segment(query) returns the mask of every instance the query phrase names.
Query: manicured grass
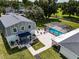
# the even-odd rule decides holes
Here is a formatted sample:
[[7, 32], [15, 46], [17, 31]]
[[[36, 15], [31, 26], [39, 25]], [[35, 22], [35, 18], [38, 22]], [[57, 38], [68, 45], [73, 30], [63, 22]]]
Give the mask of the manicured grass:
[[56, 15], [59, 16], [63, 17], [62, 16], [62, 11], [60, 7], [57, 11]]
[[43, 59], [62, 59], [60, 55], [60, 54], [53, 50], [55, 49], [52, 48], [50, 48], [45, 51], [41, 53], [40, 54], [40, 58]]
[[[66, 17], [70, 15], [65, 14], [65, 15], [62, 14], [63, 10], [62, 12], [61, 8], [58, 8], [57, 13], [55, 15], [63, 17], [66, 16]], [[73, 15], [70, 16], [72, 17], [79, 18], [79, 16]]]
[[[20, 51], [17, 51], [18, 49], [14, 49], [16, 50], [17, 52], [9, 54], [7, 50], [9, 48], [6, 49], [5, 45], [0, 35], [0, 59], [35, 59], [30, 53], [27, 49], [24, 49]], [[6, 45], [7, 45], [7, 44], [6, 43]], [[10, 51], [10, 50], [9, 49], [9, 51]], [[11, 51], [12, 53], [12, 50]]]
[[74, 22], [63, 20], [61, 20], [61, 23], [64, 24], [68, 25], [74, 28], [79, 28], [79, 24]]
[[64, 18], [65, 18], [65, 20], [61, 20], [62, 22], [60, 23], [68, 25], [74, 28], [79, 28], [79, 24], [75, 22], [79, 22], [79, 16], [71, 15], [71, 17], [68, 16], [70, 15], [62, 15], [62, 12], [60, 8], [58, 9], [58, 13], [56, 13], [56, 15], [61, 17]]
[[39, 42], [33, 45], [33, 47], [36, 51], [37, 50], [41, 48], [45, 46], [39, 41]]
[[[3, 41], [0, 35], [0, 59], [35, 59], [30, 53], [27, 49], [22, 50], [11, 54], [8, 53], [5, 46]], [[41, 53], [40, 54], [41, 59], [62, 59], [58, 53], [56, 52], [51, 48]], [[40, 42], [36, 44], [35, 45], [35, 49], [37, 49], [44, 46], [45, 45], [40, 44]], [[16, 50], [17, 50], [17, 49], [16, 48]]]

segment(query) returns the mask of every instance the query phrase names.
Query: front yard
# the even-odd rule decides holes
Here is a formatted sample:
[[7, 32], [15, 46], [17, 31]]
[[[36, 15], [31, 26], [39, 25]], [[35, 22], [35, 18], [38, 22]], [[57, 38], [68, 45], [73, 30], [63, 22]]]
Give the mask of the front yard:
[[45, 51], [41, 53], [40, 54], [40, 58], [43, 59], [62, 59], [61, 55], [55, 51], [54, 50], [53, 48], [50, 48]]
[[35, 45], [34, 43], [33, 47], [36, 51], [37, 50], [45, 46], [39, 41], [39, 43], [38, 41]]
[[6, 48], [5, 46], [8, 44], [4, 45], [4, 43], [2, 39], [0, 34], [0, 59], [35, 59], [30, 53], [28, 50], [29, 49], [23, 49], [19, 51], [17, 48], [14, 50], [13, 51], [15, 51], [15, 53], [8, 54], [10, 53], [7, 52], [13, 52], [11, 51], [13, 50], [9, 51], [11, 50], [7, 51], [8, 48], [9, 50], [8, 46], [6, 50]]
[[[29, 49], [23, 49], [19, 51], [16, 50], [19, 50], [15, 48], [13, 51], [18, 51], [10, 54], [9, 55], [8, 51], [7, 51], [5, 46], [8, 44], [4, 45], [4, 43], [0, 35], [0, 59], [35, 59], [35, 57], [33, 57], [29, 51], [27, 50]], [[45, 51], [39, 54], [41, 59], [62, 59], [60, 56], [60, 54], [54, 51], [53, 48], [49, 48], [51, 49], [48, 49]], [[39, 42], [33, 46], [35, 47], [33, 48], [38, 49], [44, 46], [45, 45], [43, 45]], [[7, 48], [8, 48], [8, 47], [7, 46]], [[10, 50], [9, 51], [10, 53]], [[11, 51], [12, 53], [12, 50]]]

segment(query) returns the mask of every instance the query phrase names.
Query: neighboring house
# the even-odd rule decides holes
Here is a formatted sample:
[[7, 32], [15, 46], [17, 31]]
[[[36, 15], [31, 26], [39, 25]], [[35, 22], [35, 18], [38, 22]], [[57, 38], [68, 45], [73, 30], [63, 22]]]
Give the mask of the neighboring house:
[[17, 1], [22, 2], [22, 0], [5, 0], [8, 1]]
[[[58, 51], [68, 59], [79, 59], [79, 29], [75, 29], [77, 30], [74, 30], [68, 33], [61, 35], [60, 38], [58, 38], [60, 41], [58, 41], [60, 45], [60, 51]], [[61, 41], [61, 40], [62, 40], [63, 41]]]
[[5, 14], [11, 13], [15, 13], [21, 15], [21, 16], [25, 16], [25, 8], [23, 7], [18, 8], [20, 9], [15, 9], [11, 7], [6, 7], [5, 10], [6, 13]]
[[21, 6], [21, 8], [20, 6], [18, 10], [19, 11], [15, 12], [22, 16], [25, 16], [26, 9], [25, 8]]
[[14, 8], [10, 7], [7, 7], [5, 8], [6, 14], [9, 13], [15, 13], [16, 10]]
[[8, 14], [10, 15], [5, 15], [0, 18], [0, 29], [2, 32], [8, 43], [11, 48], [18, 47], [16, 46], [20, 47], [25, 46], [25, 45], [30, 43], [34, 40], [31, 39], [31, 35], [34, 34], [30, 32], [36, 29], [36, 23], [31, 20], [28, 19], [22, 16], [14, 14]]

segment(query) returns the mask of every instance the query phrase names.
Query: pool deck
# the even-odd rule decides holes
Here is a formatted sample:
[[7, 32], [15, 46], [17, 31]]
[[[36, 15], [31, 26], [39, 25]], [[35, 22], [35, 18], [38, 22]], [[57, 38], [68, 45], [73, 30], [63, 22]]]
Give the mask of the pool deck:
[[54, 42], [55, 40], [58, 44], [59, 43], [64, 40], [78, 33], [79, 33], [79, 28], [74, 30], [73, 30], [65, 34], [63, 34], [59, 36], [54, 38]]
[[56, 24], [54, 23], [49, 23], [44, 25], [50, 28], [52, 28], [64, 33], [67, 33], [67, 29], [64, 29], [61, 27], [66, 25], [63, 25], [57, 22]]

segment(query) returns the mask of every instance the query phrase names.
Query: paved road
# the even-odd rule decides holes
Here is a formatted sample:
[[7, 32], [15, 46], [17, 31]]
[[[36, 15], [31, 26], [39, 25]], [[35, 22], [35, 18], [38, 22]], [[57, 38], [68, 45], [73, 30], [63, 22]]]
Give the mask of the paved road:
[[38, 54], [34, 56], [36, 59], [41, 59], [39, 55], [40, 54]]

